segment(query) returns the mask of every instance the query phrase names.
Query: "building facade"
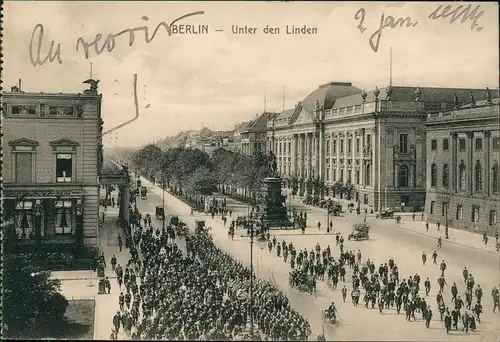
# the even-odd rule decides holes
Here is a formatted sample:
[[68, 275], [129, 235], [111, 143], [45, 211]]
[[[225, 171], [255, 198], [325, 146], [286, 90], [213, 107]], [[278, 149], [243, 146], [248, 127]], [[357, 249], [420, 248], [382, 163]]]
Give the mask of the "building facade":
[[249, 122], [244, 127], [240, 128], [239, 132], [241, 137], [241, 153], [244, 155], [250, 156], [257, 152], [261, 153], [266, 154], [267, 126], [268, 121], [272, 119], [278, 115], [275, 113], [265, 112], [254, 120]]
[[353, 199], [365, 206], [402, 208], [408, 210], [424, 206], [426, 186], [426, 147], [425, 131], [426, 113], [442, 109], [453, 108], [456, 98], [463, 102], [467, 100], [471, 91], [475, 96], [484, 95], [484, 90], [431, 88], [392, 86], [367, 92], [357, 88], [346, 82], [332, 82], [320, 86], [292, 109], [286, 110], [268, 122], [267, 148], [274, 151], [277, 157], [277, 166], [281, 175], [295, 177], [306, 194], [311, 191], [305, 184], [313, 180], [319, 180], [329, 187], [337, 182], [350, 183], [357, 189]]
[[427, 121], [427, 144], [428, 148], [427, 163], [427, 186], [426, 213], [429, 221], [438, 222], [445, 226], [446, 222], [451, 226], [479, 232], [486, 232], [493, 235], [498, 229], [498, 215], [500, 211], [500, 137], [499, 130], [500, 122], [498, 98], [498, 92], [492, 96], [497, 98], [479, 101], [473, 105], [469, 104], [451, 111], [445, 111], [429, 115]]
[[18, 244], [30, 244], [34, 242], [96, 246], [98, 239], [99, 173], [102, 163], [102, 141], [101, 96], [97, 92], [97, 84], [95, 83], [81, 94], [45, 93], [29, 93], [21, 91], [20, 87], [12, 87], [10, 92], [2, 92], [3, 107], [2, 114], [3, 140], [3, 221], [12, 221]]

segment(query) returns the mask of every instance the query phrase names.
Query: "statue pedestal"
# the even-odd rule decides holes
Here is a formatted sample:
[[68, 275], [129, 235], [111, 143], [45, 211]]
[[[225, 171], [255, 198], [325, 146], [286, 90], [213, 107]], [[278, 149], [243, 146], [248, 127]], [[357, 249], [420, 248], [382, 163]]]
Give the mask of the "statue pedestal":
[[292, 222], [290, 222], [288, 215], [286, 206], [284, 204], [285, 200], [285, 196], [282, 195], [282, 179], [277, 177], [269, 177], [264, 179], [265, 193], [265, 200], [262, 219], [264, 224], [269, 228], [276, 227], [283, 228], [292, 226]]

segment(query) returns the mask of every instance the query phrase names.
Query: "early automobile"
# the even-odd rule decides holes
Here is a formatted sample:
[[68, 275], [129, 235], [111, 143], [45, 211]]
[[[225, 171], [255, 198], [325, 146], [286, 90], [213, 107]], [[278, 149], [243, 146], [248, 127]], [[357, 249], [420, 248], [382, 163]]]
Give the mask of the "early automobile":
[[141, 189], [141, 199], [147, 199], [147, 191], [146, 187], [143, 186]]
[[339, 216], [342, 211], [342, 205], [338, 202], [333, 202], [328, 208], [329, 214], [330, 214], [334, 216]]
[[385, 219], [388, 218], [393, 218], [394, 214], [394, 209], [392, 208], [387, 208], [383, 210], [377, 216], [377, 218]]
[[369, 234], [370, 226], [364, 223], [362, 224], [355, 224], [353, 228], [353, 230], [348, 236], [348, 240], [353, 240], [357, 241], [362, 240], [369, 239]]
[[155, 209], [155, 217], [161, 220], [164, 220], [165, 218], [165, 214], [164, 207], [159, 205], [157, 205]]

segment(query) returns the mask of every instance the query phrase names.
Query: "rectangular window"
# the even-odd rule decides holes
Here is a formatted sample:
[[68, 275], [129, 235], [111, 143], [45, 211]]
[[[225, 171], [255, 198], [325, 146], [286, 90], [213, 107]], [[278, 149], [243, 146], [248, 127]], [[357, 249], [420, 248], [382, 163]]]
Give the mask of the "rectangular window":
[[70, 117], [74, 115], [74, 107], [72, 106], [49, 106], [49, 115], [51, 116], [55, 116]]
[[327, 182], [331, 179], [329, 179], [330, 174], [328, 169], [327, 171], [326, 174], [326, 180]]
[[479, 207], [475, 206], [472, 209], [472, 222], [475, 223], [479, 222]]
[[408, 153], [408, 134], [400, 134], [399, 137], [399, 152], [402, 153]]
[[21, 201], [16, 204], [15, 210], [15, 214], [14, 219], [17, 238], [23, 240], [32, 238], [33, 230], [33, 219], [32, 212], [33, 202], [29, 201]]
[[482, 149], [482, 137], [481, 139], [480, 137], [475, 139], [475, 150], [477, 151], [481, 151]]
[[291, 147], [291, 142], [288, 142], [288, 150], [289, 154], [290, 154], [292, 150]]
[[334, 167], [333, 172], [333, 181], [336, 181], [336, 177], [337, 179], [336, 174], [336, 170]]
[[493, 137], [492, 142], [492, 149], [495, 150], [499, 150], [500, 148], [500, 137]]
[[449, 140], [447, 139], [443, 139], [443, 149], [444, 151], [448, 151], [449, 149]]
[[335, 138], [333, 141], [333, 153], [336, 154], [337, 152], [337, 141]]
[[466, 140], [464, 138], [460, 138], [462, 139], [459, 139], [459, 150], [461, 151], [465, 151], [466, 149]]
[[348, 182], [351, 183], [352, 183], [352, 170], [348, 170]]
[[371, 135], [369, 134], [367, 134], [366, 138], [366, 142], [367, 146], [371, 146]]
[[431, 149], [432, 151], [436, 151], [437, 149], [437, 140], [433, 139], [431, 141]]
[[28, 184], [32, 183], [33, 157], [33, 153], [15, 153], [15, 179], [16, 183]]
[[329, 156], [330, 154], [330, 140], [326, 140], [326, 156]]
[[489, 225], [492, 226], [496, 225], [497, 223], [497, 211], [495, 210], [490, 210], [489, 221]]
[[355, 180], [356, 184], [360, 184], [360, 172], [361, 171], [357, 170], [355, 172]]
[[344, 152], [344, 140], [342, 139], [340, 139], [340, 154], [343, 154]]
[[463, 206], [461, 205], [457, 205], [456, 214], [456, 219], [462, 219], [463, 217]]
[[430, 213], [431, 215], [434, 214], [435, 206], [435, 201], [431, 201], [430, 209]]
[[348, 141], [348, 154], [351, 154], [352, 152], [352, 139], [349, 138]]
[[72, 182], [72, 177], [73, 167], [72, 162], [73, 162], [72, 158], [72, 154], [57, 154], [56, 157], [56, 182], [66, 183], [67, 182]]
[[56, 212], [55, 223], [55, 234], [72, 234], [72, 201], [60, 200], [55, 203]]
[[446, 216], [448, 211], [448, 203], [444, 202], [443, 204], [442, 202], [442, 216]]
[[342, 168], [340, 171], [340, 181], [343, 182], [344, 180], [344, 171]]
[[358, 137], [356, 140], [356, 153], [360, 153], [360, 140]]
[[20, 116], [33, 116], [37, 114], [37, 105], [12, 105], [11, 108], [11, 115]]

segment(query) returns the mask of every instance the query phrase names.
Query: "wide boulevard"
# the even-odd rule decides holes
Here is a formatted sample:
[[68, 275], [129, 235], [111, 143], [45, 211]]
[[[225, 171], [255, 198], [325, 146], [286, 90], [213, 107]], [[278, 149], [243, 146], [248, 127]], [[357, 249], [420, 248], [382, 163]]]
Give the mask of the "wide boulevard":
[[[392, 219], [382, 220], [368, 214], [367, 222], [371, 227], [369, 241], [347, 241], [347, 235], [351, 232], [353, 224], [363, 222], [364, 214], [344, 212], [341, 216], [333, 218], [335, 232], [326, 233], [326, 210], [303, 205], [299, 199], [294, 199], [289, 202], [298, 211], [306, 211], [308, 216], [308, 227], [304, 235], [298, 230], [272, 230], [271, 234], [281, 241], [292, 242], [298, 250], [306, 248], [311, 251], [318, 241], [323, 249], [329, 244], [335, 257], [340, 250], [335, 246], [335, 233], [340, 233], [345, 237], [345, 250], [360, 250], [364, 263], [368, 258], [378, 264], [387, 262], [392, 256], [399, 268], [402, 279], [418, 273], [421, 277], [421, 285], [427, 277], [431, 280], [432, 288], [430, 294], [426, 299], [433, 312], [433, 317], [429, 330], [417, 314], [417, 321], [407, 322], [403, 310], [398, 316], [394, 308], [384, 310], [381, 315], [377, 309], [366, 309], [363, 304], [354, 308], [349, 297], [343, 304], [340, 290], [333, 291], [327, 287], [326, 282], [318, 281], [317, 295], [310, 295], [289, 287], [288, 280], [289, 264], [277, 256], [274, 249], [271, 254], [266, 247], [262, 251], [254, 243], [254, 269], [257, 276], [271, 280], [286, 293], [292, 305], [308, 319], [313, 330], [312, 340], [324, 330], [327, 339], [344, 340], [401, 340], [500, 341], [500, 313], [493, 314], [491, 293], [493, 286], [499, 285], [499, 256], [492, 247], [482, 246], [480, 235], [464, 234], [450, 229], [451, 241], [444, 240], [444, 248], [437, 249], [437, 239], [440, 235], [435, 225], [431, 225], [429, 232], [425, 232], [425, 224], [418, 215], [414, 223], [411, 216], [404, 216], [400, 226]], [[483, 288], [483, 314], [475, 332], [452, 331], [451, 335], [447, 335], [437, 309], [435, 297], [438, 291], [437, 280], [440, 274], [439, 265], [443, 259], [448, 267], [445, 274], [447, 284], [444, 293], [445, 302], [452, 310], [450, 287], [455, 281], [462, 296], [465, 288], [462, 272], [465, 266], [473, 274], [476, 283]], [[250, 258], [250, 246], [246, 231], [237, 230], [233, 241], [229, 239], [220, 217], [213, 219], [208, 215], [197, 213], [191, 216], [189, 207], [165, 191], [165, 200], [168, 215], [177, 215], [192, 228], [195, 220], [205, 220], [218, 246], [243, 262], [249, 264]], [[155, 205], [162, 205], [162, 190], [143, 178], [142, 182], [148, 189], [148, 198], [144, 200], [137, 198], [138, 209], [143, 213], [151, 213], [154, 217]], [[342, 321], [338, 328], [321, 323], [321, 310], [326, 308], [334, 300]], [[248, 206], [227, 197], [227, 203], [232, 212], [232, 218], [228, 218], [228, 225], [233, 217], [247, 215]], [[346, 276], [346, 287], [351, 291], [350, 269]], [[431, 255], [435, 249], [438, 254], [437, 265], [433, 264]], [[423, 250], [427, 255], [427, 264], [423, 265], [421, 257]], [[154, 220], [153, 227], [161, 227], [161, 221]], [[322, 228], [318, 232], [317, 221], [321, 222]], [[420, 296], [425, 297], [423, 285]], [[473, 244], [469, 239], [478, 239]], [[340, 281], [339, 289], [344, 285]]]

